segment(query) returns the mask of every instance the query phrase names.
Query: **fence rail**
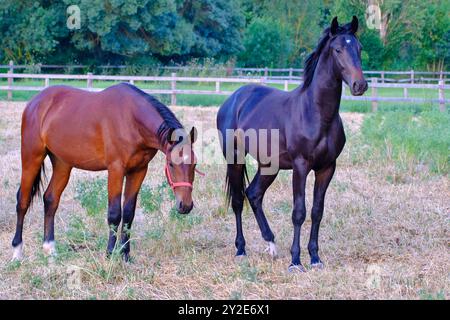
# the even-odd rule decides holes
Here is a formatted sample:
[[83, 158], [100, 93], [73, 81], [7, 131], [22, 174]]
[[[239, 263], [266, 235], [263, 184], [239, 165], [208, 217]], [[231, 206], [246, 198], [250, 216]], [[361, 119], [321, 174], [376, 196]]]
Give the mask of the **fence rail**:
[[[258, 78], [262, 76], [268, 79], [279, 80], [302, 80], [303, 68], [250, 68], [228, 67], [220, 67], [214, 66], [210, 67], [198, 66], [160, 66], [154, 68], [154, 72], [159, 75], [161, 71], [167, 71], [179, 73], [183, 73], [197, 71], [215, 72], [220, 71], [225, 72], [227, 77], [250, 78]], [[414, 70], [402, 71], [367, 70], [363, 72], [369, 77], [377, 77], [381, 83], [411, 83], [438, 82], [442, 79], [445, 83], [450, 80], [450, 72], [441, 70], [437, 72], [427, 71], [418, 71]], [[91, 69], [93, 66], [83, 65], [44, 65], [40, 64], [32, 65], [15, 65], [11, 60], [8, 65], [0, 65], [0, 69], [6, 69], [14, 73], [14, 70], [31, 70], [35, 69], [42, 70], [84, 70]], [[119, 65], [101, 65], [94, 67], [98, 70], [125, 70], [133, 66]]]
[[[128, 82], [133, 84], [137, 81], [146, 82], [168, 82], [170, 89], [144, 89], [145, 92], [152, 94], [165, 94], [171, 96], [171, 104], [176, 106], [176, 98], [178, 94], [197, 95], [230, 95], [233, 91], [222, 90], [221, 83], [238, 83], [245, 84], [254, 83], [266, 85], [269, 84], [282, 84], [285, 91], [289, 91], [289, 84], [301, 85], [301, 80], [289, 80], [271, 79], [266, 77], [252, 78], [208, 77], [178, 77], [176, 73], [172, 73], [171, 76], [127, 76], [95, 75], [91, 73], [80, 75], [50, 74], [21, 74], [9, 72], [7, 73], [0, 73], [0, 79], [7, 79], [7, 85], [0, 85], [0, 91], [7, 91], [7, 98], [11, 101], [14, 91], [40, 91], [50, 86], [51, 80], [77, 80], [86, 81], [86, 86], [85, 90], [95, 92], [104, 90], [93, 86], [93, 81], [121, 81]], [[445, 99], [445, 90], [450, 90], [450, 85], [446, 85], [444, 81], [440, 79], [439, 84], [395, 83], [380, 83], [378, 78], [371, 78], [369, 82], [370, 91], [364, 96], [352, 96], [345, 93], [349, 91], [347, 86], [343, 85], [342, 100], [368, 101], [372, 102], [372, 110], [377, 111], [379, 101], [394, 102], [429, 103], [439, 103], [440, 111], [445, 111], [446, 105], [450, 103], [450, 99]], [[178, 89], [176, 84], [182, 82], [215, 83], [215, 90]], [[424, 89], [435, 90], [436, 94], [436, 98], [417, 98], [408, 96], [408, 89]], [[377, 88], [403, 88], [403, 97], [384, 97], [379, 95]], [[28, 86], [14, 85], [14, 79], [38, 79], [43, 80], [43, 86]]]

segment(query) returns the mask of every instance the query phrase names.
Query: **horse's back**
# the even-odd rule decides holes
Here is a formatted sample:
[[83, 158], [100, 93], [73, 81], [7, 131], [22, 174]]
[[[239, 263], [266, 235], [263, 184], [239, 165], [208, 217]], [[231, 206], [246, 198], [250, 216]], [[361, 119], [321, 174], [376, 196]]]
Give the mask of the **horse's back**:
[[217, 125], [219, 130], [234, 129], [240, 128], [245, 129], [246, 123], [253, 123], [254, 126], [264, 128], [268, 126], [268, 123], [264, 123], [264, 119], [270, 122], [277, 119], [277, 113], [282, 112], [282, 108], [288, 98], [288, 93], [277, 89], [261, 85], [250, 84], [242, 87], [235, 91], [223, 104], [219, 110], [217, 118]]
[[132, 125], [134, 106], [140, 101], [136, 94], [124, 85], [116, 85], [100, 92], [94, 93], [66, 86], [55, 86], [47, 88], [30, 101], [24, 113], [22, 124], [23, 132], [33, 130], [34, 134], [38, 134], [42, 142], [48, 150], [66, 162], [78, 168], [90, 170], [104, 170], [108, 160], [108, 155], [118, 141], [122, 141], [125, 151], [128, 145], [135, 145], [138, 136], [136, 126]]
[[[289, 92], [285, 92], [274, 88], [260, 85], [247, 85], [239, 89], [229, 97], [221, 107], [218, 113], [217, 120], [217, 126], [222, 136], [221, 142], [223, 151], [227, 148], [230, 142], [227, 130], [243, 130], [238, 132], [245, 134], [241, 138], [247, 152], [251, 154], [255, 159], [259, 159], [259, 153], [249, 146], [252, 144], [258, 146], [262, 143], [265, 145], [276, 143], [278, 147], [279, 158], [283, 161], [286, 150], [286, 141], [285, 136], [286, 122], [291, 106], [291, 96]], [[252, 137], [256, 138], [256, 141], [250, 141]], [[271, 154], [275, 150], [266, 150]], [[275, 136], [272, 130], [276, 130]], [[248, 135], [248, 139], [243, 137]], [[267, 134], [266, 138], [262, 137]], [[273, 141], [277, 138], [277, 142]]]

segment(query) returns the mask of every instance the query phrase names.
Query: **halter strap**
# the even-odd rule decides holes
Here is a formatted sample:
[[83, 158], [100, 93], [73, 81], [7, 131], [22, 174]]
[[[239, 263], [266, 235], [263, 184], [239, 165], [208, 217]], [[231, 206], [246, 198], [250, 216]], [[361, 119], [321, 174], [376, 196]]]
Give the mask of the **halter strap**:
[[[173, 182], [172, 176], [169, 169], [168, 163], [166, 161], [165, 170], [165, 171], [167, 178], [169, 184], [173, 191], [176, 187], [188, 187], [192, 189], [193, 187], [193, 185], [189, 182]], [[197, 169], [195, 169], [195, 172], [202, 176], [205, 176], [205, 173], [202, 172]]]
[[173, 191], [176, 187], [188, 187], [192, 189], [193, 187], [191, 183], [189, 182], [173, 182], [171, 174], [169, 168], [168, 164], [166, 162], [165, 171], [168, 181], [169, 184]]

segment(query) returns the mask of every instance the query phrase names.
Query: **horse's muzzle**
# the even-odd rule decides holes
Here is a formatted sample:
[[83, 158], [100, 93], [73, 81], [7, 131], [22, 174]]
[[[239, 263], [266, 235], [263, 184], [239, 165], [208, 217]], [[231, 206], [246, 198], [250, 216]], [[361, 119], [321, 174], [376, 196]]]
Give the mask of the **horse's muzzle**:
[[189, 205], [184, 205], [183, 202], [179, 202], [178, 207], [177, 209], [178, 213], [182, 214], [186, 214], [190, 213], [190, 212], [193, 208], [193, 202]]
[[358, 80], [352, 83], [351, 91], [352, 95], [356, 96], [360, 96], [364, 94], [367, 90], [368, 88], [368, 84], [366, 80], [362, 79], [363, 80]]

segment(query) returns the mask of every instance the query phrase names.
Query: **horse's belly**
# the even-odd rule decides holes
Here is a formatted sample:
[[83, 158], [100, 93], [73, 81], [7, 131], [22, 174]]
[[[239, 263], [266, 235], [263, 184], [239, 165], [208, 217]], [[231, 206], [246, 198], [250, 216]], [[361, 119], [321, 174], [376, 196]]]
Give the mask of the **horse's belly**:
[[69, 137], [61, 137], [59, 138], [53, 138], [47, 139], [46, 145], [48, 150], [59, 159], [73, 167], [85, 170], [96, 171], [105, 170], [107, 166], [103, 148], [101, 146], [94, 143], [90, 143], [89, 140], [81, 139], [72, 139]]

